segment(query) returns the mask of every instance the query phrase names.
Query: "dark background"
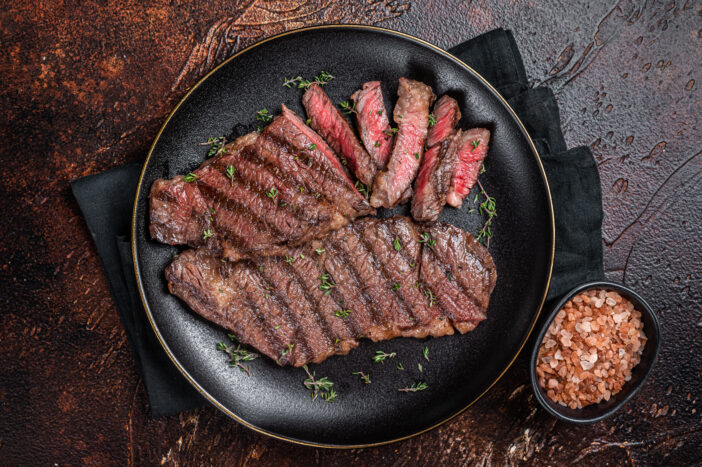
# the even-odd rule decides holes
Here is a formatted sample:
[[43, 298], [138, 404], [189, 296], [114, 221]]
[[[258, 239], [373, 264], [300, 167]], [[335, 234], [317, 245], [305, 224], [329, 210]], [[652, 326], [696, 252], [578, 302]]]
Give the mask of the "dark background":
[[[698, 463], [702, 454], [702, 358], [702, 3], [698, 1], [512, 1], [508, 2], [387, 0], [369, 2], [284, 0], [179, 2], [132, 0], [69, 2], [32, 0], [0, 8], [0, 109], [2, 172], [0, 207], [5, 218], [0, 227], [0, 464], [301, 464], [493, 464], [546, 463], [619, 464], [652, 463], [674, 465]], [[94, 246], [69, 190], [69, 180], [143, 158], [169, 111], [197, 79], [234, 52], [262, 38], [296, 27], [333, 22], [374, 24], [413, 34], [446, 48], [498, 26], [514, 30], [532, 85], [549, 84], [558, 97], [568, 146], [589, 145], [599, 163], [605, 211], [603, 237], [606, 277], [631, 285], [649, 301], [661, 319], [663, 346], [651, 378], [634, 400], [612, 418], [581, 428], [554, 420], [537, 405], [529, 386], [524, 353], [486, 397], [453, 421], [425, 435], [389, 446], [339, 452], [291, 445], [250, 432], [210, 407], [160, 420], [151, 420], [146, 395], [109, 293]]]

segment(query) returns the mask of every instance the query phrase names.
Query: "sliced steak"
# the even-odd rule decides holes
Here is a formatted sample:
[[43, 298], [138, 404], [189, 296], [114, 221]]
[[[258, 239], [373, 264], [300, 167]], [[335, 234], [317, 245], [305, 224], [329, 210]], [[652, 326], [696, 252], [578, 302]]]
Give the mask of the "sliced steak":
[[461, 116], [457, 101], [445, 94], [434, 104], [433, 113], [435, 120], [435, 124], [428, 129], [427, 145], [429, 149], [425, 152], [414, 187], [414, 195], [412, 199], [412, 215], [415, 220], [422, 221], [436, 221], [446, 202], [446, 196], [450, 187], [456, 163], [456, 157], [455, 150], [451, 151], [450, 146], [453, 136], [456, 132], [455, 128]]
[[358, 345], [358, 338], [365, 337], [378, 341], [401, 336], [412, 337], [439, 336], [472, 330], [485, 318], [490, 296], [497, 278], [494, 264], [487, 250], [468, 233], [448, 224], [419, 225], [404, 216], [387, 219], [365, 218], [303, 246], [288, 249], [284, 257], [265, 257], [235, 262], [222, 262], [217, 254], [206, 248], [187, 251], [178, 256], [166, 270], [169, 290], [182, 299], [198, 314], [234, 332], [241, 342], [251, 345], [280, 364], [299, 366], [311, 362], [320, 362], [334, 354], [345, 354]]
[[458, 102], [454, 99], [447, 95], [445, 95], [438, 99], [434, 106], [432, 111], [435, 121], [434, 125], [429, 128], [428, 133], [426, 147], [430, 148], [438, 144], [455, 133], [455, 129], [461, 117]]
[[400, 201], [406, 197], [406, 190], [410, 188], [419, 167], [427, 135], [429, 108], [436, 97], [430, 87], [420, 82], [403, 78], [399, 79], [398, 98], [393, 115], [394, 121], [398, 124], [398, 128], [392, 154], [386, 170], [379, 172], [374, 181], [371, 199], [371, 206], [378, 207], [394, 208]]
[[[351, 94], [351, 98], [354, 102], [357, 125], [362, 140], [376, 167], [376, 171], [385, 169], [391, 154], [394, 140], [391, 129], [382, 94], [381, 83], [377, 81], [364, 83], [363, 88]], [[365, 184], [372, 187], [372, 180]]]
[[371, 185], [377, 171], [377, 167], [356, 136], [349, 123], [319, 85], [313, 83], [303, 95], [302, 102], [310, 121], [310, 126], [319, 133], [342, 159], [342, 163], [346, 163], [358, 180], [367, 185]]
[[415, 183], [415, 188], [411, 208], [412, 217], [418, 221], [436, 221], [446, 202], [446, 197], [451, 185], [457, 158], [453, 138], [449, 138], [427, 150], [424, 156], [420, 170]]
[[490, 131], [483, 128], [477, 128], [462, 132], [460, 136], [460, 145], [458, 149], [458, 159], [450, 189], [446, 197], [446, 202], [453, 207], [460, 207], [464, 198], [468, 194], [475, 183], [479, 174], [481, 165], [487, 154], [489, 147]]
[[206, 246], [224, 257], [235, 260], [256, 255], [267, 256], [281, 254], [291, 246], [299, 245], [346, 225], [353, 218], [374, 212], [365, 198], [357, 191], [324, 141], [288, 109], [284, 108], [283, 114], [275, 118], [253, 143], [209, 160], [194, 172], [194, 179], [187, 183], [183, 176], [154, 182], [151, 192], [151, 234], [154, 239], [171, 244], [184, 244], [195, 247]]

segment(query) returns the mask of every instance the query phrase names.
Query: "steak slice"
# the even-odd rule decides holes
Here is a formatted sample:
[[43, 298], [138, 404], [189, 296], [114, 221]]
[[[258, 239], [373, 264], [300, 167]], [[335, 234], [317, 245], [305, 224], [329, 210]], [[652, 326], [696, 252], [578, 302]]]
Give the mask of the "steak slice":
[[403, 77], [399, 79], [398, 98], [393, 115], [394, 121], [399, 125], [391, 157], [386, 169], [378, 173], [375, 179], [371, 197], [371, 206], [393, 208], [406, 197], [406, 190], [410, 188], [419, 167], [427, 135], [429, 108], [435, 98], [431, 88], [425, 84], [417, 81], [407, 79]]
[[452, 143], [455, 139], [449, 138], [427, 150], [424, 156], [420, 170], [415, 183], [415, 190], [412, 199], [411, 209], [412, 217], [418, 221], [436, 221], [446, 202], [446, 197], [450, 188], [456, 163], [456, 154], [455, 147]]
[[[365, 147], [376, 167], [376, 171], [385, 169], [391, 154], [394, 140], [391, 129], [382, 94], [381, 83], [377, 81], [372, 81], [363, 84], [362, 89], [358, 90], [351, 95], [351, 99], [354, 101], [356, 118], [358, 129]], [[367, 185], [372, 185], [372, 180]]]
[[353, 218], [374, 212], [365, 198], [357, 191], [324, 141], [285, 107], [282, 113], [250, 144], [207, 161], [194, 172], [195, 180], [188, 183], [183, 176], [154, 182], [151, 191], [151, 238], [170, 244], [184, 244], [194, 247], [205, 246], [226, 258], [236, 260], [257, 255], [264, 256], [282, 254], [291, 246], [299, 245], [346, 225]]
[[300, 366], [312, 362], [320, 362], [332, 355], [345, 354], [358, 345], [358, 340], [363, 337], [376, 341], [402, 336], [413, 337], [439, 336], [470, 331], [485, 318], [490, 296], [497, 278], [495, 267], [489, 252], [468, 233], [448, 224], [419, 225], [404, 216], [385, 219], [365, 218], [302, 246], [288, 249], [284, 257], [262, 257], [234, 262], [222, 262], [217, 254], [208, 248], [189, 250], [179, 255], [166, 270], [169, 290], [188, 304], [195, 312], [235, 333], [242, 343], [249, 344], [282, 365]]
[[455, 128], [461, 116], [457, 101], [445, 94], [434, 105], [433, 112], [435, 119], [435, 124], [428, 130], [427, 145], [429, 149], [425, 152], [415, 184], [414, 196], [412, 200], [412, 215], [415, 220], [422, 221], [436, 221], [446, 202], [446, 196], [450, 187], [456, 163], [455, 150], [451, 151], [450, 146], [453, 136], [456, 132]]
[[320, 86], [313, 84], [303, 95], [302, 102], [310, 121], [310, 126], [319, 133], [350, 168], [358, 180], [367, 185], [371, 185], [377, 171], [377, 167], [356, 136], [351, 126]]
[[458, 149], [458, 157], [454, 174], [450, 189], [446, 197], [446, 202], [453, 207], [460, 207], [464, 198], [470, 191], [477, 179], [482, 163], [486, 156], [489, 148], [490, 131], [483, 128], [476, 128], [462, 132]]
[[426, 146], [430, 148], [438, 144], [455, 133], [455, 129], [461, 117], [459, 106], [456, 100], [447, 95], [443, 95], [435, 104], [433, 108], [433, 113], [435, 120], [435, 124], [429, 128]]

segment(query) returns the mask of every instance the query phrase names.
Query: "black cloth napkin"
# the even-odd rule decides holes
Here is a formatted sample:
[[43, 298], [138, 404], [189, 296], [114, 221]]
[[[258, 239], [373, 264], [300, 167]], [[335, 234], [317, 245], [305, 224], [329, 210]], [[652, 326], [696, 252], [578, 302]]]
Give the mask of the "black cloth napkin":
[[[529, 132], [540, 154], [549, 182], [554, 205], [556, 229], [556, 254], [548, 299], [555, 299], [581, 282], [603, 278], [601, 235], [602, 210], [600, 182], [595, 162], [588, 147], [579, 147], [567, 150], [561, 129], [559, 113], [555, 96], [548, 88], [540, 87], [529, 89], [525, 69], [512, 33], [501, 29], [496, 29], [454, 47], [450, 51], [482, 75], [507, 99]], [[152, 416], [157, 417], [173, 414], [203, 405], [205, 401], [175, 368], [160, 345], [146, 317], [137, 290], [130, 247], [131, 215], [141, 164], [129, 164], [112, 170], [72, 181], [71, 186], [97, 247], [118, 312], [127, 334], [150, 401]]]

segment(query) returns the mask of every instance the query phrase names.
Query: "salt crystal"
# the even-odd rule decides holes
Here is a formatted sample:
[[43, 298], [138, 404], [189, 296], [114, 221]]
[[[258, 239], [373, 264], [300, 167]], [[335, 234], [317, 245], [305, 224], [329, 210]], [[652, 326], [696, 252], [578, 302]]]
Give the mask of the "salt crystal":
[[558, 386], [558, 382], [556, 379], [551, 378], [548, 382], [548, 388], [557, 388]]
[[607, 305], [611, 306], [615, 306], [616, 305], [616, 301], [612, 298], [607, 297], [605, 301]]
[[580, 362], [580, 364], [583, 370], [589, 370], [593, 368], [594, 364], [586, 360], [584, 360]]

